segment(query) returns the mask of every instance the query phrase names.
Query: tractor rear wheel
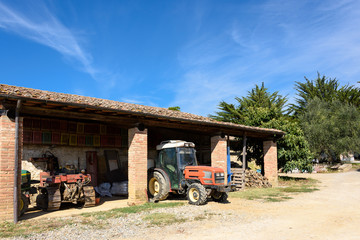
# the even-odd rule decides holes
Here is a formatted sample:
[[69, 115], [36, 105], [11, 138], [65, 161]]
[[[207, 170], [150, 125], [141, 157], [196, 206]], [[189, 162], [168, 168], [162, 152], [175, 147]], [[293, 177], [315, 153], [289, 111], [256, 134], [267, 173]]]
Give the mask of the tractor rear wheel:
[[228, 194], [226, 192], [222, 192], [214, 191], [211, 195], [212, 200], [216, 202], [224, 203], [227, 202]]
[[207, 193], [205, 188], [202, 184], [198, 183], [194, 183], [190, 185], [187, 192], [187, 198], [189, 202], [189, 204], [196, 205], [202, 205], [206, 203], [207, 197]]
[[151, 172], [149, 175], [148, 187], [148, 191], [151, 198], [155, 201], [160, 200], [164, 200], [168, 197], [169, 191], [169, 184], [164, 177], [160, 172], [154, 171], [156, 172]]
[[29, 202], [26, 196], [22, 193], [21, 192], [21, 196], [19, 200], [20, 204], [19, 209], [20, 213], [20, 217], [21, 216], [26, 212], [28, 208]]

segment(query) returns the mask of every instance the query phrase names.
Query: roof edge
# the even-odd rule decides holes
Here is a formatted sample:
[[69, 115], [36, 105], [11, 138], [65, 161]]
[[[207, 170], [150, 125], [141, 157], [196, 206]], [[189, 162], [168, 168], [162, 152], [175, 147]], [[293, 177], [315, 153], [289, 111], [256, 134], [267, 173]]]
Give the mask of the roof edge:
[[210, 118], [184, 112], [169, 110], [165, 108], [145, 106], [137, 104], [120, 102], [116, 101], [70, 94], [53, 92], [9, 85], [4, 84], [0, 84], [0, 97], [12, 99], [17, 99], [47, 103], [52, 103], [75, 106], [78, 107], [85, 107], [124, 113], [140, 116], [148, 116], [178, 121], [185, 121], [185, 122], [229, 128], [233, 128], [238, 130], [262, 132], [268, 134], [285, 135], [285, 132], [277, 129], [264, 128], [249, 126], [227, 122], [221, 122]]

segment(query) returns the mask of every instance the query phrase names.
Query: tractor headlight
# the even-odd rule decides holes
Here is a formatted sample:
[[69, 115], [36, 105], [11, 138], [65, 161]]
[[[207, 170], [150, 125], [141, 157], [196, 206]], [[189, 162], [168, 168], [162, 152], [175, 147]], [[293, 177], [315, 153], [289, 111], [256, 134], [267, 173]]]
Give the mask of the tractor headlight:
[[215, 174], [215, 183], [224, 183], [224, 172], [218, 172], [216, 173]]
[[214, 176], [219, 177], [224, 177], [224, 173], [223, 172], [219, 173], [221, 172], [218, 172], [214, 174], [216, 175]]

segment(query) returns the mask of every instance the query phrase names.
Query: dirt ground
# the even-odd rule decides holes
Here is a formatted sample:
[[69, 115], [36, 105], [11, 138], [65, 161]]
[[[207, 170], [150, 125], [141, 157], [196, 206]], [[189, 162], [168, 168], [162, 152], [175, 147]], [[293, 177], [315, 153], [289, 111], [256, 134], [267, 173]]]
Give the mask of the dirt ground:
[[304, 174], [298, 175], [292, 174], [288, 176], [310, 177], [321, 180], [320, 191], [309, 193], [302, 193], [293, 197], [295, 198], [284, 202], [268, 202], [250, 201], [231, 198], [229, 204], [221, 204], [210, 202], [211, 207], [225, 211], [235, 216], [232, 221], [203, 221], [194, 226], [175, 231], [170, 226], [164, 228], [160, 238], [158, 233], [146, 236], [150, 239], [251, 239], [292, 239], [344, 239], [348, 240], [353, 239], [360, 239], [360, 172], [356, 171], [351, 172], [330, 174]]
[[[214, 216], [209, 220], [196, 221], [192, 223], [163, 226], [160, 233], [150, 228], [144, 235], [135, 237], [131, 239], [211, 239], [259, 239], [263, 240], [270, 239], [347, 239], [360, 239], [360, 171], [352, 171], [344, 173], [322, 174], [290, 174], [291, 177], [309, 177], [320, 180], [319, 190], [311, 193], [302, 193], [295, 195], [290, 199], [283, 202], [266, 202], [258, 200], [246, 200], [235, 198], [229, 198], [230, 203], [224, 204], [209, 202], [206, 208], [212, 210], [219, 211], [229, 217], [222, 219], [221, 215]], [[82, 209], [70, 209], [44, 214], [33, 212], [24, 216], [34, 218], [66, 216], [81, 213], [85, 211], [92, 211], [107, 210], [116, 207], [126, 206], [126, 200], [115, 200], [94, 208]]]
[[38, 219], [47, 218], [64, 217], [81, 214], [83, 213], [99, 211], [107, 211], [115, 208], [119, 208], [126, 207], [128, 206], [127, 202], [128, 202], [127, 198], [121, 197], [114, 197], [112, 198], [106, 198], [102, 200], [101, 205], [95, 206], [97, 207], [85, 208], [77, 208], [73, 206], [75, 205], [69, 204], [63, 206], [64, 204], [61, 205], [61, 210], [58, 211], [46, 212], [36, 209], [35, 207], [30, 205], [29, 210], [19, 219], [21, 220], [30, 219], [34, 219], [34, 220]]

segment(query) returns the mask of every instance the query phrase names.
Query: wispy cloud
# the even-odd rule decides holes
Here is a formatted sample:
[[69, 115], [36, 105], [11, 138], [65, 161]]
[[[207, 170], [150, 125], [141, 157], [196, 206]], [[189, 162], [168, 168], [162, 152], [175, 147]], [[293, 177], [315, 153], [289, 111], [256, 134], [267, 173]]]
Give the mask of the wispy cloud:
[[186, 111], [205, 115], [213, 113], [221, 100], [232, 101], [235, 96], [244, 96], [254, 85], [263, 82], [272, 91], [279, 91], [283, 95], [289, 95], [290, 98], [294, 97], [294, 81], [302, 81], [304, 76], [315, 77], [317, 71], [331, 77], [336, 77], [345, 83], [355, 84], [360, 77], [360, 70], [358, 66], [360, 59], [360, 33], [357, 29], [360, 24], [360, 2], [348, 0], [324, 2], [316, 4], [312, 1], [293, 2], [272, 0], [265, 4], [256, 6], [256, 16], [249, 16], [249, 21], [243, 22], [234, 15], [231, 21], [224, 23], [219, 31], [204, 32], [184, 46], [179, 52], [179, 63], [184, 69], [183, 75], [176, 86], [174, 105], [179, 105]]
[[157, 97], [146, 95], [140, 95], [132, 94], [131, 96], [127, 97], [121, 97], [119, 100], [119, 101], [129, 103], [144, 105], [157, 107], [158, 105], [159, 104], [155, 103], [159, 101], [159, 98]]
[[123, 102], [137, 104], [144, 104], [144, 102], [140, 100], [133, 99], [127, 98], [121, 98], [122, 103]]
[[182, 111], [203, 115], [205, 116], [214, 112], [219, 101], [224, 100], [228, 102], [233, 100], [228, 96], [239, 96], [245, 94], [247, 90], [254, 83], [245, 81], [241, 85], [236, 82], [236, 77], [227, 74], [222, 75], [218, 73], [203, 71], [193, 71], [186, 74], [181, 82], [177, 87], [177, 95], [172, 105], [176, 106], [180, 106]]
[[0, 29], [2, 29], [9, 32], [31, 40], [38, 43], [49, 47], [57, 51], [67, 59], [79, 63], [81, 70], [89, 74], [95, 80], [100, 81], [102, 77], [111, 74], [109, 73], [105, 73], [95, 68], [92, 63], [92, 57], [90, 53], [86, 52], [80, 44], [79, 37], [73, 32], [59, 21], [44, 5], [40, 4], [36, 6], [36, 15], [30, 11], [25, 13], [17, 11], [14, 9], [0, 2]]
[[264, 10], [264, 20], [281, 28], [280, 34], [281, 38], [274, 39], [284, 46], [280, 47], [273, 44], [282, 53], [277, 56], [283, 63], [279, 70], [290, 73], [295, 72], [302, 72], [307, 74], [312, 71], [315, 76], [315, 70], [332, 77], [337, 77], [345, 83], [355, 83], [360, 74], [360, 69], [357, 67], [360, 60], [360, 32], [357, 30], [360, 23], [360, 1], [344, 0], [341, 1], [328, 1], [315, 4], [311, 1], [298, 3], [296, 7], [287, 5], [285, 1], [276, 1], [274, 5], [265, 5]]

